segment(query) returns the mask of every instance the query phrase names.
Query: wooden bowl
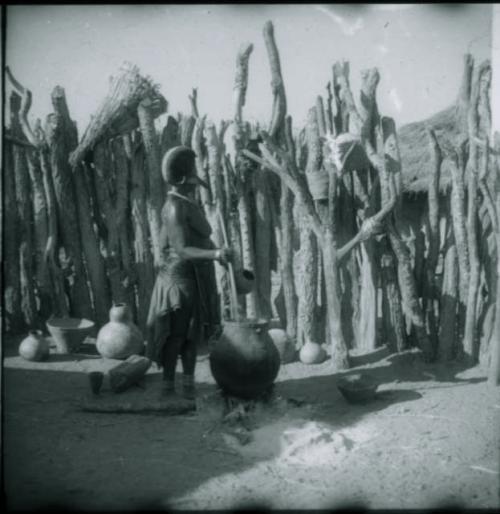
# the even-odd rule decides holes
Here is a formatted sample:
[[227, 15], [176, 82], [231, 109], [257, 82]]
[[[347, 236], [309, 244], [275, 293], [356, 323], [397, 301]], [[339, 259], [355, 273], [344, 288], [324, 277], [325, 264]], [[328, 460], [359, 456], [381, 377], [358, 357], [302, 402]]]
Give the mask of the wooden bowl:
[[51, 318], [46, 323], [47, 328], [53, 339], [56, 345], [57, 353], [64, 354], [71, 353], [77, 350], [87, 336], [91, 334], [95, 324], [93, 321], [81, 318]]
[[359, 373], [346, 376], [339, 379], [337, 383], [337, 387], [346, 400], [351, 403], [363, 403], [372, 400], [375, 396], [378, 385], [373, 378], [368, 375]]

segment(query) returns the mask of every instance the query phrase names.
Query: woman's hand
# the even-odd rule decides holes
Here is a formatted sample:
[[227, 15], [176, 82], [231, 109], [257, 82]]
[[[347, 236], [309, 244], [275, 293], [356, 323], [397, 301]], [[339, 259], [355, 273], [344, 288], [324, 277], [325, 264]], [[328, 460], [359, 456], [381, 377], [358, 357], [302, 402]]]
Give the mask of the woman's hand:
[[216, 251], [215, 260], [217, 260], [221, 265], [225, 266], [229, 263], [233, 261], [234, 255], [234, 253], [232, 249], [227, 247], [222, 247], [224, 248], [219, 249]]

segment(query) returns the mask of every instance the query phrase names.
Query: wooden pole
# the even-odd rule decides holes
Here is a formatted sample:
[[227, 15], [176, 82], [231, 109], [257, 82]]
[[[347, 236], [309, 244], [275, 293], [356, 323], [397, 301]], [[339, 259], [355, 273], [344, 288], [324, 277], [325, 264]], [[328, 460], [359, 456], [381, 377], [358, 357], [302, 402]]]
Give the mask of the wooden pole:
[[[40, 158], [45, 196], [47, 200], [48, 228], [48, 237], [44, 256], [48, 266], [51, 284], [53, 314], [57, 317], [65, 317], [69, 315], [69, 304], [64, 285], [64, 278], [59, 259], [60, 231], [58, 225], [57, 200], [50, 162], [50, 150], [47, 144], [42, 144], [40, 151]], [[47, 129], [51, 124], [52, 115], [48, 115], [46, 125]], [[45, 131], [43, 134], [45, 142]]]
[[160, 150], [154, 123], [154, 117], [153, 104], [149, 98], [146, 98], [139, 103], [137, 110], [143, 143], [145, 148], [147, 167], [147, 211], [150, 235], [152, 243], [154, 263], [155, 268], [159, 266], [161, 261], [161, 250], [159, 244], [159, 236], [161, 225], [161, 211], [164, 199], [164, 188], [161, 175]]
[[443, 251], [443, 276], [440, 294], [439, 335], [437, 354], [438, 360], [443, 361], [449, 361], [453, 359], [457, 334], [457, 313], [459, 290], [459, 274], [457, 251], [451, 217], [451, 199], [448, 198], [446, 207], [446, 233]]
[[82, 239], [82, 246], [85, 256], [94, 303], [96, 322], [100, 327], [109, 321], [109, 310], [111, 306], [111, 299], [103, 257], [100, 252], [98, 239], [94, 229], [89, 193], [85, 182], [83, 165], [79, 165], [73, 172], [75, 187], [78, 192], [77, 199], [78, 214]]
[[35, 149], [31, 149], [27, 153], [29, 173], [33, 191], [32, 201], [33, 207], [34, 234], [36, 279], [40, 306], [39, 311], [40, 321], [48, 319], [53, 312], [50, 277], [45, 255], [45, 251], [49, 235], [48, 222], [48, 211], [47, 202], [44, 189], [42, 172], [41, 168], [39, 151]]
[[2, 279], [4, 306], [6, 319], [6, 331], [10, 332], [19, 333], [24, 327], [24, 321], [21, 312], [20, 278], [19, 253], [18, 211], [16, 207], [16, 190], [14, 174], [14, 167], [13, 144], [10, 142], [5, 142], [3, 178], [4, 198], [4, 208], [3, 212], [4, 226], [3, 256], [4, 260], [3, 276]]
[[[319, 268], [318, 263], [318, 242], [303, 213], [299, 221], [300, 237], [300, 256], [299, 260], [300, 272], [300, 293], [298, 307], [298, 328], [299, 342], [303, 344], [310, 342], [320, 343], [316, 339], [316, 326], [318, 321], [316, 317], [317, 293]], [[319, 128], [316, 108], [311, 108], [308, 113], [306, 132], [308, 158], [305, 171], [308, 181], [313, 181], [320, 172], [322, 156], [319, 135]], [[315, 207], [317, 212], [317, 201]]]
[[75, 316], [93, 319], [94, 315], [91, 303], [86, 271], [82, 258], [83, 253], [82, 249], [80, 229], [78, 219], [74, 186], [69, 160], [70, 153], [77, 145], [77, 137], [76, 128], [70, 117], [64, 90], [61, 86], [56, 86], [52, 93], [52, 101], [54, 112], [48, 127], [47, 139], [49, 144], [52, 175], [57, 204], [58, 222], [66, 257], [72, 264], [69, 270], [72, 281], [69, 285], [69, 291], [71, 314]]
[[[18, 214], [18, 222], [17, 229], [19, 236], [19, 249], [21, 309], [26, 325], [33, 327], [37, 324], [37, 310], [34, 286], [35, 280], [33, 237], [33, 209], [31, 201], [32, 189], [28, 168], [27, 153], [27, 148], [15, 144], [12, 149], [13, 155], [13, 170], [15, 185], [15, 203]], [[13, 134], [19, 138], [23, 137], [20, 119], [21, 99], [17, 93], [13, 92], [10, 99], [11, 127]]]
[[126, 302], [133, 310], [124, 282], [125, 276], [122, 265], [120, 241], [120, 226], [124, 216], [119, 214], [128, 199], [126, 187], [114, 187], [112, 182], [119, 183], [129, 179], [125, 177], [115, 176], [112, 159], [112, 154], [109, 141], [100, 143], [94, 149], [94, 179], [96, 183], [96, 187], [99, 210], [103, 213], [107, 229], [107, 236], [104, 242], [106, 250], [105, 264], [110, 285], [111, 299], [113, 303]]
[[[242, 261], [243, 267], [256, 274], [255, 263], [255, 252], [252, 222], [251, 193], [251, 176], [254, 166], [241, 155], [247, 143], [248, 136], [243, 119], [243, 108], [245, 104], [248, 81], [248, 75], [249, 59], [253, 49], [253, 44], [244, 44], [239, 50], [236, 60], [236, 67], [235, 80], [233, 88], [234, 122], [234, 134], [233, 138], [235, 151], [234, 179], [238, 198], [237, 208], [238, 212], [241, 237]], [[246, 316], [251, 319], [257, 318], [257, 292], [255, 288], [246, 297]]]
[[[491, 356], [490, 366], [488, 378], [490, 384], [496, 386], [500, 385], [500, 295], [500, 241], [500, 232], [497, 225], [496, 237], [497, 261], [496, 307], [495, 312], [495, 326], [490, 346]], [[500, 132], [496, 132], [494, 138], [494, 145], [496, 156], [494, 160], [495, 180], [494, 179], [495, 189], [495, 208], [497, 223], [500, 224]]]
[[138, 325], [142, 332], [146, 334], [146, 325], [152, 289], [154, 284], [154, 264], [149, 239], [149, 228], [147, 216], [146, 180], [145, 173], [145, 151], [139, 133], [135, 133], [135, 138], [132, 144], [133, 149], [130, 162], [131, 170], [130, 204], [131, 208], [134, 250], [134, 257], [137, 274], [138, 320]]
[[[286, 332], [288, 336], [295, 345], [297, 337], [297, 307], [298, 301], [295, 288], [293, 261], [293, 230], [294, 226], [293, 209], [294, 200], [293, 195], [287, 187], [282, 187], [280, 201], [281, 225], [281, 245], [280, 252], [281, 278], [285, 308], [286, 320]], [[286, 119], [285, 132], [288, 152], [292, 161], [296, 162], [296, 155], [295, 146], [292, 135], [292, 119], [288, 115]]]
[[436, 307], [435, 303], [437, 299], [435, 274], [439, 256], [440, 241], [439, 222], [439, 190], [440, 172], [442, 160], [442, 154], [435, 134], [432, 129], [428, 129], [428, 135], [432, 159], [432, 174], [428, 190], [428, 219], [429, 233], [428, 237], [429, 241], [428, 253], [425, 266], [425, 282], [423, 296], [423, 310], [425, 313], [428, 332], [430, 336], [433, 351], [436, 352], [438, 347], [438, 320], [436, 316]]
[[466, 317], [463, 346], [465, 359], [472, 364], [476, 363], [478, 359], [477, 320], [477, 306], [480, 272], [480, 265], [478, 252], [477, 231], [478, 189], [478, 146], [476, 140], [479, 128], [478, 109], [479, 104], [480, 84], [484, 74], [491, 70], [488, 61], [478, 68], [472, 88], [468, 116], [469, 152], [469, 157], [467, 165], [467, 184], [468, 200], [467, 223], [467, 243], [470, 261], [470, 272], [469, 287], [467, 292]]
[[134, 289], [137, 281], [137, 276], [136, 271], [132, 257], [132, 251], [130, 241], [131, 226], [129, 214], [129, 201], [130, 169], [129, 160], [126, 153], [123, 135], [111, 141], [111, 150], [113, 154], [114, 170], [116, 194], [115, 207], [114, 208], [119, 240], [121, 265], [121, 279], [124, 291], [124, 295], [125, 301], [130, 307], [134, 320], [137, 321], [137, 308]]

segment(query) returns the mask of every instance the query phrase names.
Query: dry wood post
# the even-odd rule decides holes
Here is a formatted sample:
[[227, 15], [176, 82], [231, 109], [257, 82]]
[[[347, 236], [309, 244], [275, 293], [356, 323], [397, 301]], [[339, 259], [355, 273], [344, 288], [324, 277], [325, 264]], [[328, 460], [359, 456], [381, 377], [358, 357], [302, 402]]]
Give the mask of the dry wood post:
[[[222, 160], [222, 164], [225, 181], [224, 189], [227, 195], [227, 201], [228, 209], [226, 214], [228, 215], [227, 224], [231, 246], [235, 252], [235, 268], [243, 268], [242, 263], [242, 250], [241, 235], [238, 210], [237, 209], [238, 197], [236, 194], [236, 181], [235, 172], [231, 162], [229, 154], [224, 154], [225, 147], [221, 148]], [[245, 295], [239, 295], [238, 299], [240, 312], [246, 312], [245, 301]]]
[[464, 54], [464, 64], [460, 89], [458, 94], [456, 115], [460, 126], [460, 130], [463, 136], [466, 136], [469, 132], [468, 124], [469, 105], [471, 96], [474, 62], [471, 54]]
[[[345, 340], [350, 347], [354, 347], [360, 339], [356, 334], [360, 325], [360, 267], [358, 261], [360, 250], [358, 249], [346, 257], [340, 264], [340, 276], [342, 287], [341, 307], [342, 311], [342, 326]], [[339, 245], [343, 245], [351, 239], [357, 232], [356, 212], [358, 200], [355, 196], [354, 179], [356, 171], [349, 170], [348, 172], [344, 172], [338, 181], [338, 201], [336, 206], [338, 231], [337, 236]], [[342, 72], [339, 67], [344, 69], [348, 74], [348, 63], [342, 63], [336, 62], [332, 69], [332, 97], [329, 106], [331, 110], [332, 127], [331, 134], [335, 136], [348, 131], [348, 115], [345, 103], [340, 96], [341, 88], [338, 82], [338, 74]], [[370, 202], [364, 201], [364, 209], [368, 208]]]
[[107, 231], [107, 236], [104, 242], [106, 253], [105, 262], [111, 290], [111, 298], [114, 303], [125, 302], [134, 310], [135, 303], [130, 296], [130, 291], [125, 280], [126, 274], [122, 262], [122, 252], [129, 250], [122, 247], [121, 232], [125, 219], [128, 202], [128, 167], [120, 170], [114, 170], [111, 142], [101, 142], [94, 147], [94, 179], [96, 183], [97, 197], [100, 212], [104, 215]]
[[52, 122], [53, 115], [48, 115], [46, 122], [46, 130], [44, 131], [39, 126], [38, 131], [40, 142], [40, 148], [39, 153], [43, 179], [44, 190], [47, 203], [48, 236], [44, 254], [45, 261], [47, 262], [51, 284], [52, 304], [52, 312], [57, 317], [65, 317], [69, 315], [69, 309], [68, 300], [65, 291], [64, 277], [59, 260], [59, 245], [60, 231], [58, 225], [57, 206], [57, 202], [55, 190], [50, 163], [50, 150], [47, 143], [46, 136], [46, 132]]
[[[478, 297], [476, 313], [477, 321], [479, 356], [479, 363], [488, 365], [491, 354], [490, 342], [494, 327], [495, 298], [496, 284], [496, 235], [490, 214], [490, 207], [495, 205], [487, 206], [491, 198], [487, 199], [480, 184], [483, 180], [492, 183], [491, 179], [492, 173], [488, 173], [492, 167], [490, 148], [486, 146], [481, 148], [481, 163], [478, 175], [478, 183], [481, 192], [482, 202], [478, 211], [479, 225], [478, 254], [481, 267]], [[487, 192], [491, 191], [488, 186]]]
[[[465, 358], [472, 363], [476, 362], [478, 357], [477, 322], [477, 303], [480, 273], [480, 265], [478, 252], [477, 229], [478, 199], [478, 149], [477, 140], [479, 128], [479, 118], [478, 113], [480, 86], [484, 75], [491, 75], [491, 71], [489, 61], [485, 61], [478, 69], [472, 87], [468, 116], [469, 144], [469, 157], [467, 165], [467, 183], [468, 201], [467, 224], [467, 242], [469, 254], [470, 277], [467, 298], [467, 303], [465, 327], [463, 346]], [[489, 88], [489, 79], [487, 83]]]
[[495, 322], [492, 338], [490, 345], [491, 357], [489, 372], [489, 383], [498, 386], [500, 382], [500, 293], [500, 232], [499, 228], [500, 222], [500, 133], [496, 132], [494, 138], [495, 157], [493, 166], [494, 172], [494, 195], [495, 201], [494, 205], [495, 207], [494, 212], [496, 215], [496, 236], [497, 270], [496, 299]]
[[90, 195], [85, 181], [83, 165], [79, 165], [73, 172], [75, 188], [78, 192], [77, 197], [77, 205], [82, 241], [82, 245], [86, 260], [86, 264], [94, 302], [95, 314], [95, 319], [98, 325], [102, 326], [110, 320], [108, 315], [111, 304], [111, 297], [107, 279], [105, 266], [103, 258], [100, 252], [98, 238], [94, 230], [93, 220], [91, 214], [91, 210]]
[[[235, 253], [234, 269], [242, 269], [242, 250], [239, 220], [239, 216], [237, 208], [238, 198], [236, 191], [236, 181], [235, 172], [230, 159], [230, 155], [226, 153], [226, 146], [224, 142], [224, 138], [228, 128], [233, 121], [221, 120], [217, 137], [220, 145], [219, 152], [220, 152], [222, 169], [224, 202], [224, 210], [226, 217], [226, 227], [230, 244]], [[245, 295], [238, 295], [237, 300], [237, 312], [240, 317], [246, 312], [245, 301]]]
[[324, 137], [327, 132], [327, 124], [325, 110], [322, 96], [318, 94], [316, 101], [316, 111], [318, 128], [320, 137]]
[[[483, 236], [480, 240], [480, 253], [479, 258], [484, 270], [482, 287], [488, 291], [487, 298], [483, 301], [478, 302], [478, 324], [482, 331], [482, 339], [480, 343], [481, 356], [491, 357], [491, 346], [494, 342], [492, 337], [494, 329], [495, 317], [495, 294], [497, 286], [497, 280], [495, 264], [497, 251], [496, 240], [498, 232], [498, 222], [495, 207], [495, 156], [490, 152], [489, 141], [489, 136], [491, 132], [491, 114], [490, 99], [491, 75], [491, 71], [482, 75], [484, 79], [480, 81], [478, 110], [479, 118], [479, 137], [483, 140], [481, 145], [482, 161], [481, 169], [478, 174], [478, 184], [483, 200], [480, 216]], [[479, 295], [481, 300], [483, 295]]]
[[167, 122], [162, 132], [161, 139], [160, 147], [162, 157], [169, 149], [181, 144], [179, 125], [178, 121], [174, 117], [169, 115], [167, 119]]
[[[320, 186], [313, 194], [315, 201], [315, 207], [323, 223], [328, 218], [328, 175], [322, 164], [322, 154], [320, 141], [323, 141], [327, 133], [327, 126], [325, 109], [322, 96], [318, 95], [316, 100], [315, 109], [315, 121], [317, 129], [317, 138], [315, 131], [313, 137], [317, 139], [318, 150], [317, 157], [317, 164], [316, 168], [308, 171], [308, 167], [306, 162], [306, 178], [312, 179], [316, 186]], [[322, 256], [321, 252], [317, 252], [318, 264], [318, 270], [316, 274], [316, 279], [317, 283], [316, 290], [317, 297], [315, 310], [317, 332], [314, 340], [321, 341], [324, 337], [329, 338], [327, 334], [322, 333], [321, 328], [329, 325], [325, 321], [326, 312], [325, 305], [325, 291], [324, 284]], [[307, 135], [307, 126], [306, 128], [306, 137]]]
[[[402, 351], [406, 346], [406, 337], [404, 316], [402, 308], [402, 301], [398, 278], [396, 257], [388, 237], [384, 237], [381, 247], [382, 287], [382, 315], [388, 346], [394, 351]], [[381, 200], [383, 205], [389, 201], [390, 195], [389, 180], [393, 180], [396, 188], [396, 203], [393, 215], [397, 217], [399, 201], [398, 185], [401, 169], [394, 122], [391, 118], [383, 117], [381, 121], [385, 166], [381, 171]]]
[[[286, 324], [286, 333], [291, 340], [295, 345], [297, 337], [297, 309], [298, 301], [295, 288], [293, 264], [293, 203], [294, 198], [292, 192], [286, 187], [282, 187], [280, 201], [281, 224], [280, 253], [281, 283], [285, 308]], [[291, 160], [296, 163], [296, 153], [294, 141], [292, 135], [292, 117], [286, 116], [285, 132], [288, 152]]]
[[148, 98], [144, 98], [139, 104], [137, 109], [144, 147], [146, 152], [147, 174], [148, 178], [147, 183], [147, 212], [154, 259], [154, 264], [157, 268], [161, 261], [161, 250], [159, 244], [159, 236], [161, 225], [161, 211], [164, 199], [164, 193], [163, 183], [161, 175], [160, 154], [160, 150], [154, 124], [153, 101]]
[[181, 145], [190, 147], [192, 139], [193, 131], [195, 126], [196, 120], [195, 116], [191, 115], [182, 115], [180, 119], [180, 141]]
[[199, 118], [199, 113], [197, 103], [197, 88], [192, 88], [192, 93], [189, 97], [192, 112], [192, 116], [195, 118]]
[[[319, 270], [318, 261], [318, 244], [314, 233], [309, 224], [304, 208], [299, 204], [299, 215], [298, 224], [300, 232], [299, 271], [299, 287], [301, 292], [298, 305], [298, 323], [297, 330], [299, 347], [308, 342], [321, 342], [316, 340], [316, 331], [317, 319], [316, 314], [318, 275]], [[321, 174], [321, 150], [317, 117], [317, 112], [315, 108], [311, 108], [308, 113], [306, 132], [308, 155], [306, 167], [306, 177], [311, 195], [313, 188], [317, 181], [316, 176]]]
[[77, 138], [76, 127], [70, 118], [63, 87], [56, 86], [52, 93], [52, 101], [54, 113], [47, 127], [47, 138], [50, 150], [50, 158], [53, 182], [57, 203], [58, 220], [62, 239], [62, 244], [65, 250], [67, 271], [71, 280], [69, 287], [70, 308], [72, 315], [93, 319], [93, 313], [87, 279], [87, 275], [82, 258], [82, 251], [81, 238], [77, 212], [75, 192], [70, 165], [68, 159], [70, 154], [75, 148], [77, 144]]
[[270, 270], [271, 239], [273, 236], [273, 231], [271, 223], [271, 211], [269, 203], [273, 201], [269, 196], [269, 192], [270, 184], [264, 170], [256, 169], [254, 176], [255, 206], [255, 230], [254, 234], [255, 244], [255, 272], [257, 281], [257, 313], [260, 318], [269, 319], [272, 317], [271, 297], [271, 268]]
[[[274, 232], [272, 224], [272, 210], [277, 208], [273, 204], [277, 199], [272, 196], [273, 186], [273, 180], [261, 169], [257, 169], [254, 174], [255, 216], [255, 269], [257, 281], [257, 310], [259, 317], [267, 319], [272, 318], [271, 295], [271, 261], [273, 244]], [[284, 135], [284, 121], [286, 113], [286, 98], [280, 63], [279, 55], [274, 36], [274, 28], [272, 22], [268, 21], [264, 24], [263, 35], [267, 51], [271, 74], [271, 86], [273, 97], [273, 104], [271, 118], [269, 125], [269, 134], [277, 141], [283, 141]]]
[[428, 330], [434, 351], [437, 351], [438, 345], [438, 320], [436, 316], [436, 307], [435, 303], [437, 299], [436, 290], [436, 279], [435, 274], [438, 261], [440, 244], [439, 219], [439, 190], [440, 172], [442, 160], [442, 154], [435, 133], [431, 128], [427, 130], [432, 158], [432, 173], [428, 189], [428, 218], [429, 234], [428, 253], [425, 268], [425, 273], [426, 277], [423, 298], [423, 309], [425, 313]]
[[458, 330], [456, 344], [460, 346], [464, 335], [470, 268], [469, 261], [469, 251], [467, 240], [464, 175], [466, 163], [465, 150], [465, 143], [469, 134], [469, 109], [473, 78], [474, 60], [470, 54], [465, 54], [463, 71], [461, 84], [456, 104], [456, 117], [460, 131], [460, 136], [454, 141], [449, 141], [443, 137], [441, 146], [450, 167], [452, 183], [451, 196], [451, 208], [454, 236], [457, 252], [459, 271], [459, 298], [457, 324]]
[[110, 146], [113, 158], [116, 196], [115, 205], [116, 222], [118, 230], [122, 275], [122, 283], [125, 293], [125, 300], [131, 308], [134, 319], [136, 319], [135, 285], [137, 281], [137, 276], [135, 266], [132, 257], [132, 252], [130, 240], [131, 229], [129, 203], [130, 173], [130, 164], [125, 146], [125, 138], [122, 136], [113, 139]]
[[[277, 184], [272, 183], [274, 176], [269, 178], [269, 184], [276, 187], [270, 187], [269, 191], [276, 193], [276, 197], [268, 197], [269, 204], [274, 215], [272, 221], [276, 229], [275, 240], [271, 239], [271, 243], [278, 244], [281, 281], [281, 289], [284, 307], [284, 311], [287, 334], [294, 342], [297, 337], [298, 321], [297, 302], [293, 272], [293, 196], [287, 187], [281, 187], [279, 179]], [[269, 132], [270, 136], [278, 143], [288, 149], [290, 159], [296, 162], [295, 150], [292, 135], [291, 118], [286, 118], [287, 104], [286, 94], [282, 74], [279, 54], [274, 35], [274, 27], [269, 20], [265, 25], [263, 33], [271, 71], [271, 84], [273, 95], [273, 106]], [[310, 234], [311, 245], [315, 237]], [[278, 193], [280, 198], [278, 206], [277, 197]]]
[[21, 312], [20, 278], [19, 253], [18, 212], [16, 206], [16, 194], [14, 174], [14, 170], [13, 143], [8, 141], [5, 143], [3, 183], [4, 193], [4, 256], [4, 264], [2, 281], [3, 285], [3, 297], [6, 320], [6, 331], [19, 332], [24, 328], [24, 321]]
[[273, 104], [271, 120], [269, 126], [269, 134], [271, 138], [276, 138], [283, 129], [287, 108], [287, 104], [284, 84], [281, 71], [280, 58], [274, 36], [274, 28], [271, 21], [267, 21], [264, 26], [263, 34], [269, 61], [271, 73], [271, 86], [273, 94]]
[[[216, 128], [214, 123], [209, 120], [205, 126], [205, 135], [207, 144], [208, 164], [208, 170], [211, 204], [205, 206], [207, 217], [212, 228], [212, 233], [215, 244], [218, 248], [225, 246], [223, 232], [223, 228], [220, 221], [221, 217], [225, 221], [227, 217], [224, 207], [222, 164], [221, 146], [219, 142]], [[228, 293], [228, 282], [227, 273], [221, 266], [216, 266], [215, 272], [218, 285], [220, 285], [220, 312], [224, 315], [227, 311], [226, 309], [230, 304]]]
[[458, 326], [457, 338], [461, 342], [463, 338], [464, 324], [469, 278], [469, 251], [467, 243], [465, 202], [464, 170], [465, 171], [463, 151], [463, 147], [459, 148], [455, 150], [452, 146], [443, 141], [442, 148], [448, 159], [452, 185], [451, 192], [451, 213], [452, 217], [454, 238], [457, 250], [458, 265], [459, 271], [459, 312], [457, 320]]
[[32, 199], [33, 209], [33, 224], [35, 248], [35, 266], [36, 272], [37, 294], [39, 301], [39, 316], [41, 320], [45, 320], [49, 318], [53, 311], [52, 305], [51, 284], [49, 272], [45, 256], [45, 251], [49, 233], [48, 222], [48, 211], [43, 182], [43, 178], [39, 156], [37, 149], [32, 149], [27, 151], [29, 173], [33, 191]]
[[332, 83], [329, 81], [326, 87], [327, 92], [326, 113], [326, 122], [327, 132], [332, 135], [334, 134], [334, 126], [333, 119], [334, 121], [333, 112], [333, 102]]
[[446, 236], [443, 251], [443, 276], [440, 297], [439, 332], [437, 354], [438, 360], [443, 361], [450, 361], [454, 356], [454, 347], [457, 335], [458, 284], [459, 280], [458, 273], [458, 260], [451, 217], [451, 198], [448, 198], [446, 207]]
[[130, 163], [131, 169], [130, 202], [133, 232], [134, 258], [137, 275], [137, 291], [138, 325], [142, 332], [145, 333], [151, 293], [154, 282], [154, 272], [153, 257], [150, 249], [149, 238], [149, 230], [147, 216], [147, 208], [145, 166], [145, 153], [139, 133], [135, 131], [132, 142], [132, 151]]
[[349, 111], [342, 94], [342, 82], [344, 77], [349, 77], [350, 66], [348, 61], [343, 61], [334, 63], [332, 70], [333, 118], [333, 135], [337, 136], [339, 134], [348, 130], [349, 120]]
[[[197, 117], [192, 136], [191, 147], [196, 155], [195, 160], [195, 164], [198, 176], [199, 176], [208, 184], [210, 184], [210, 179], [208, 173], [208, 168], [205, 164], [206, 160], [206, 145], [203, 136], [205, 128], [206, 116]], [[210, 208], [212, 204], [212, 196], [210, 188], [200, 188], [199, 192], [201, 203], [208, 218], [210, 215]]]
[[[21, 310], [23, 314], [25, 323], [29, 326], [34, 326], [37, 321], [37, 311], [35, 295], [35, 280], [33, 238], [32, 220], [33, 216], [33, 210], [31, 201], [32, 189], [28, 168], [26, 147], [14, 144], [12, 149], [13, 155], [13, 170], [15, 185], [15, 207], [18, 212], [18, 222], [17, 229], [19, 236], [20, 288], [21, 300]], [[13, 135], [20, 139], [24, 138], [20, 120], [21, 98], [17, 93], [13, 92], [10, 99], [11, 129]]]
[[[245, 129], [242, 112], [245, 102], [248, 83], [248, 73], [249, 59], [254, 45], [246, 44], [241, 47], [236, 57], [236, 72], [233, 90], [234, 120], [234, 134], [233, 138], [235, 151], [235, 159], [234, 174], [236, 189], [238, 197], [238, 211], [241, 236], [242, 260], [243, 267], [255, 273], [255, 265], [254, 242], [252, 226], [252, 213], [250, 199], [251, 175], [255, 166], [242, 156], [242, 151], [248, 144], [248, 135]], [[246, 298], [246, 316], [251, 319], [257, 317], [257, 293], [254, 289]]]

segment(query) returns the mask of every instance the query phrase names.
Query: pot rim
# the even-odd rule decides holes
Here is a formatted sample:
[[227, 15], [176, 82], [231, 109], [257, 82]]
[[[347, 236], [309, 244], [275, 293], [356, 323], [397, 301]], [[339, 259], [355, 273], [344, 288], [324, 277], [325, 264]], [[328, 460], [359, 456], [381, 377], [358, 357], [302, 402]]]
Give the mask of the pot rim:
[[36, 329], [30, 329], [28, 332], [29, 336], [30, 335], [41, 337], [44, 337], [44, 332], [43, 334], [42, 330]]
[[91, 320], [84, 318], [62, 317], [58, 318], [54, 317], [46, 320], [46, 325], [49, 330], [73, 331], [84, 330], [89, 330], [95, 326], [95, 322]]
[[222, 324], [224, 328], [224, 326], [237, 326], [247, 328], [263, 328], [269, 324], [269, 320], [262, 318], [256, 318], [254, 319], [228, 320], [224, 320]]

